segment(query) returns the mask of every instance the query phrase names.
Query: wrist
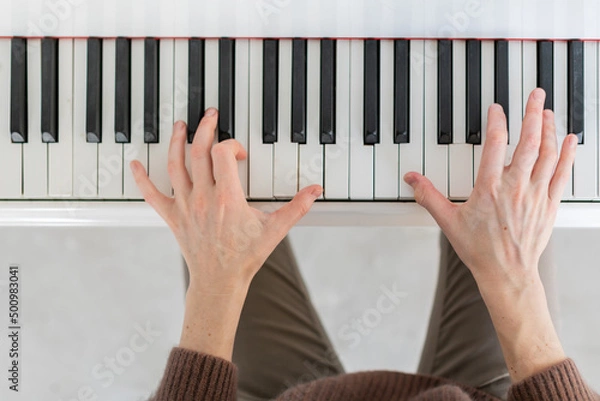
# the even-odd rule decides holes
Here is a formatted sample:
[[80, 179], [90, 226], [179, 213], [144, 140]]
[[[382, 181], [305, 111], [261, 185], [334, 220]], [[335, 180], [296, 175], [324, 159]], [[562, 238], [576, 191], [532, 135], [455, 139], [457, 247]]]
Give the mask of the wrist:
[[477, 283], [481, 294], [488, 308], [493, 307], [496, 305], [503, 308], [509, 307], [513, 304], [522, 302], [535, 303], [535, 301], [545, 304], [546, 300], [545, 290], [537, 268], [527, 270], [519, 275], [512, 274], [510, 277], [498, 277], [498, 275], [493, 275], [490, 277], [475, 277]]
[[538, 275], [515, 286], [507, 286], [487, 287], [481, 292], [489, 312], [501, 345], [508, 369], [514, 382], [520, 381], [544, 370], [562, 361], [566, 358], [551, 318], [543, 285]]
[[234, 282], [224, 287], [206, 280], [200, 281], [191, 279], [186, 298], [184, 322], [180, 342], [180, 347], [215, 356], [231, 361], [235, 336], [248, 287]]

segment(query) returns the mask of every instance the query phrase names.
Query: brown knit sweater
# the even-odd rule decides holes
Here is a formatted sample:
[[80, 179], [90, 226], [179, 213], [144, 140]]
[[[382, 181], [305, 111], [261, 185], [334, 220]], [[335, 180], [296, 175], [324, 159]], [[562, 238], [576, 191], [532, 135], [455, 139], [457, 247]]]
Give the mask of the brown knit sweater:
[[[368, 401], [379, 400], [402, 401], [447, 401], [496, 400], [496, 398], [470, 387], [439, 378], [385, 371], [374, 371], [340, 375], [318, 380], [289, 389], [278, 397], [276, 401]], [[173, 348], [162, 381], [153, 401], [236, 401], [237, 370], [234, 364], [219, 358], [180, 348]], [[600, 401], [600, 397], [586, 385], [572, 360], [567, 360], [512, 386], [509, 391], [508, 400], [550, 401], [555, 400]]]

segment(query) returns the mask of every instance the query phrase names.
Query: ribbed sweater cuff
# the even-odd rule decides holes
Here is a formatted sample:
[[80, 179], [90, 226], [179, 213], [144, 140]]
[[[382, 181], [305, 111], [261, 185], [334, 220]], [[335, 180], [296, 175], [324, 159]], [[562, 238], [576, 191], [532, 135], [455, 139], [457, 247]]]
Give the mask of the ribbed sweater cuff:
[[161, 384], [153, 400], [158, 401], [197, 401], [201, 400], [222, 401], [235, 400], [237, 384], [237, 369], [233, 363], [220, 358], [186, 349], [175, 347], [171, 352]]
[[556, 400], [567, 401], [571, 400], [584, 401], [599, 401], [598, 395], [591, 391], [584, 381], [574, 362], [570, 358], [566, 360], [524, 380], [515, 384], [509, 389], [508, 400], [516, 400], [545, 401]]

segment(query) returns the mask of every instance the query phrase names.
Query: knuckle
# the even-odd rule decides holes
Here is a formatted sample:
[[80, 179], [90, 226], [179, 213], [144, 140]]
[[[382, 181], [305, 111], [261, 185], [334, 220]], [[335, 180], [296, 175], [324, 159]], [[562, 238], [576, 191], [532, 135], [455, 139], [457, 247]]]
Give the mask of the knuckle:
[[532, 135], [528, 135], [523, 138], [523, 140], [524, 146], [527, 151], [533, 151], [538, 150], [540, 145], [540, 141], [538, 137]]
[[208, 210], [206, 204], [202, 199], [196, 198], [196, 199], [190, 212], [192, 219], [193, 222], [196, 223], [205, 221], [208, 213]]
[[170, 176], [177, 174], [179, 166], [179, 165], [176, 161], [172, 160], [169, 160], [167, 163], [167, 171]]
[[297, 209], [300, 216], [304, 216], [305, 215], [309, 212], [310, 208], [310, 205], [306, 203], [303, 202], [299, 204]]
[[202, 147], [198, 146], [192, 146], [190, 152], [190, 156], [194, 159], [199, 159], [203, 157], [205, 153], [204, 149]]
[[212, 127], [216, 126], [215, 120], [207, 116], [203, 116], [199, 124], [199, 128], [202, 129], [212, 129]]
[[215, 203], [216, 207], [220, 210], [226, 207], [227, 207], [230, 202], [230, 198], [227, 190], [217, 190], [215, 194]]
[[426, 192], [423, 187], [422, 184], [415, 189], [414, 194], [416, 202], [420, 205], [426, 207]]
[[224, 142], [220, 142], [218, 143], [212, 147], [211, 152], [211, 156], [215, 157], [220, 158], [224, 156], [229, 152], [229, 148], [227, 144]]
[[496, 147], [500, 146], [504, 143], [506, 142], [505, 135], [505, 133], [500, 129], [493, 129], [488, 133], [488, 137], [487, 138], [486, 143], [489, 143], [491, 146]]
[[553, 131], [554, 131], [556, 126], [553, 114], [550, 115], [545, 118], [545, 124], [546, 128], [552, 132]]
[[532, 101], [528, 101], [526, 105], [526, 114], [531, 113], [541, 113], [543, 110], [543, 103], [535, 101], [531, 102]]

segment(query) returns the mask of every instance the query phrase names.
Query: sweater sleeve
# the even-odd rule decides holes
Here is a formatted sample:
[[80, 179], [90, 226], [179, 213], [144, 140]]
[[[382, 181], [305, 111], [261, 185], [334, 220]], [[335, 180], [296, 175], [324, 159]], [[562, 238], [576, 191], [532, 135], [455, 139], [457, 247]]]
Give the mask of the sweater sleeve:
[[182, 348], [174, 347], [170, 354], [161, 383], [152, 401], [236, 401], [237, 369], [233, 363], [217, 357]]
[[574, 362], [570, 358], [566, 360], [524, 380], [511, 386], [508, 395], [508, 401], [549, 401], [553, 400], [570, 401], [600, 401], [600, 396], [592, 391], [584, 381]]

